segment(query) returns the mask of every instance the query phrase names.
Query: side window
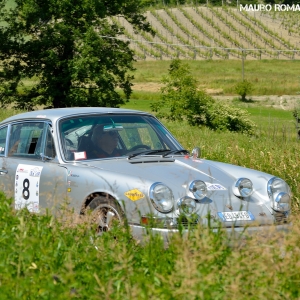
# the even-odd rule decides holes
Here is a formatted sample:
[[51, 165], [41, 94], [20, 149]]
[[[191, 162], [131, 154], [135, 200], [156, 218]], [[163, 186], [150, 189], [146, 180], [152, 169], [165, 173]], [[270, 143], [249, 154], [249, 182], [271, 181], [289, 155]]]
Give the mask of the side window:
[[24, 157], [29, 158], [39, 158], [40, 150], [41, 152], [42, 136], [43, 132], [44, 124], [43, 122], [27, 122], [29, 123], [16, 124], [12, 125], [9, 140], [9, 147], [8, 156]]
[[5, 127], [0, 129], [0, 155], [4, 155], [5, 151], [6, 144], [7, 130], [8, 127], [7, 126]]
[[54, 158], [56, 155], [55, 147], [53, 138], [51, 133], [49, 127], [48, 128], [46, 137], [46, 141], [44, 154], [49, 157]]

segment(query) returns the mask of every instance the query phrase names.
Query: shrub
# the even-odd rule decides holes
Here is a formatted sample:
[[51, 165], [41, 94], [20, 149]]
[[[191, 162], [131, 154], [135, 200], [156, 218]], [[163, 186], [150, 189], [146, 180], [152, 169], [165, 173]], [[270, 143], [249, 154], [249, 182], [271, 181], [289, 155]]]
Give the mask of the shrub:
[[151, 109], [156, 112], [158, 117], [164, 117], [170, 120], [177, 121], [187, 120], [189, 125], [196, 126], [206, 126], [214, 130], [225, 130], [234, 131], [252, 134], [255, 126], [247, 117], [248, 115], [245, 111], [217, 102], [209, 95], [203, 91], [197, 89], [197, 82], [190, 74], [189, 68], [186, 64], [182, 64], [180, 60], [173, 60], [170, 65], [169, 74], [163, 78], [162, 82], [165, 84], [161, 89], [161, 100], [151, 104]]
[[246, 101], [246, 96], [253, 91], [253, 84], [250, 82], [246, 80], [244, 80], [240, 82], [235, 86], [235, 90], [237, 94], [241, 96], [241, 100], [244, 101]]
[[250, 134], [254, 134], [255, 125], [248, 117], [249, 114], [245, 111], [241, 109], [230, 106], [226, 104], [221, 104], [215, 103], [209, 112], [210, 120], [209, 127], [216, 130], [222, 130], [226, 129], [226, 130], [244, 133]]

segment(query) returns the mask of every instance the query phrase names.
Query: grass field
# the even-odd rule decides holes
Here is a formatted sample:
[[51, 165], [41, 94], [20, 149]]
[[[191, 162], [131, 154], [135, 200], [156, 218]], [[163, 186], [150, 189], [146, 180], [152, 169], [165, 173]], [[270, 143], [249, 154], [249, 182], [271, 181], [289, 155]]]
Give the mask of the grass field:
[[[254, 88], [252, 95], [296, 95], [300, 90], [300, 60], [289, 61], [271, 60], [256, 60], [254, 61], [245, 61], [244, 66], [244, 79], [248, 80], [252, 83]], [[241, 60], [206, 60], [204, 61], [182, 61], [189, 65], [192, 75], [198, 80], [200, 88], [207, 89], [212, 89], [216, 90], [218, 94], [231, 95], [235, 95], [234, 87], [236, 83], [242, 80], [242, 64]], [[134, 83], [139, 83], [150, 82], [159, 83], [163, 76], [167, 75], [170, 61], [140, 61], [135, 63], [136, 70], [134, 73], [135, 78]]]

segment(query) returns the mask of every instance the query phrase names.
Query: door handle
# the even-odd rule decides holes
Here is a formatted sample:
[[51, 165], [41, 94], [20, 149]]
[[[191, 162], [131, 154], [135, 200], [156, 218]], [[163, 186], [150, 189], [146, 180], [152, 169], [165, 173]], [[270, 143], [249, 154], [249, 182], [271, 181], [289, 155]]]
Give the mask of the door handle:
[[4, 169], [0, 169], [0, 175], [3, 175], [8, 173], [8, 171]]

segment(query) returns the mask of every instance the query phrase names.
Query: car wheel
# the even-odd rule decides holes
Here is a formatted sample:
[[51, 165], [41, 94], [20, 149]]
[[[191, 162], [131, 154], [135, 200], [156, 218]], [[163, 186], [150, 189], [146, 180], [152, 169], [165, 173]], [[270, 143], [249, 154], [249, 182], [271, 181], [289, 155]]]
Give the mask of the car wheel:
[[105, 232], [111, 230], [112, 226], [115, 225], [121, 224], [124, 218], [124, 215], [119, 205], [112, 199], [105, 198], [100, 196], [98, 196], [91, 201], [88, 206], [88, 209], [92, 210], [91, 219], [92, 223], [96, 224], [96, 231], [98, 235], [102, 235]]

